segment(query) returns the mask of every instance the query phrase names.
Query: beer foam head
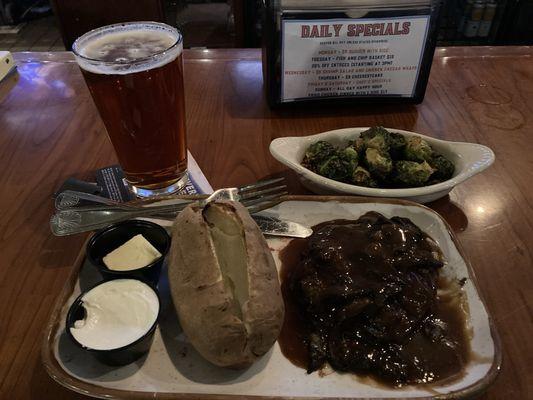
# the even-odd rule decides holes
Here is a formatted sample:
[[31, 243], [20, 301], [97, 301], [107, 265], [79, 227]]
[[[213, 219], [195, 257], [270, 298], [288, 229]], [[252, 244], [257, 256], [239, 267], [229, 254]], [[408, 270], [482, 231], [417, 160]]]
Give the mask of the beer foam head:
[[182, 53], [182, 38], [180, 33], [175, 29], [165, 24], [152, 22], [134, 22], [111, 25], [96, 29], [85, 34], [76, 40], [73, 45], [73, 51], [80, 67], [91, 72], [101, 74], [130, 74], [160, 67], [176, 59]]

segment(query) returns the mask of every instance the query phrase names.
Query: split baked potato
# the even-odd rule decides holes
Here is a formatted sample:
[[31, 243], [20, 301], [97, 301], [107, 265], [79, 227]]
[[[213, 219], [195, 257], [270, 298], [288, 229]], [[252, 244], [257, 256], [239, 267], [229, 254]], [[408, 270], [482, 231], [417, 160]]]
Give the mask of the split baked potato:
[[209, 204], [204, 208], [194, 205], [189, 206], [178, 215], [172, 229], [172, 243], [169, 260], [169, 282], [173, 301], [182, 327], [188, 339], [199, 353], [213, 364], [224, 367], [245, 368], [269, 350], [278, 337], [284, 319], [284, 307], [277, 270], [272, 255], [260, 230], [245, 208], [238, 202], [223, 201]]

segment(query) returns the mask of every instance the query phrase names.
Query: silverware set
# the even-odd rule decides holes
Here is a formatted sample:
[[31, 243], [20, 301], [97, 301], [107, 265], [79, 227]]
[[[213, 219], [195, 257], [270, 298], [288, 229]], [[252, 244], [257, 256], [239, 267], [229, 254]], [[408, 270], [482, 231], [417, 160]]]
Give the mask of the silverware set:
[[102, 197], [81, 192], [71, 191], [65, 191], [59, 194], [55, 201], [56, 213], [50, 218], [50, 227], [55, 236], [65, 236], [100, 229], [114, 223], [138, 217], [152, 217], [164, 219], [172, 219], [189, 204], [196, 202], [201, 206], [217, 200], [231, 200], [240, 202], [253, 214], [272, 207], [281, 202], [281, 197], [287, 194], [284, 178], [276, 178], [234, 188], [226, 188], [217, 190], [210, 195], [174, 196], [167, 196], [156, 199], [144, 200], [137, 200], [126, 203], [121, 203]]

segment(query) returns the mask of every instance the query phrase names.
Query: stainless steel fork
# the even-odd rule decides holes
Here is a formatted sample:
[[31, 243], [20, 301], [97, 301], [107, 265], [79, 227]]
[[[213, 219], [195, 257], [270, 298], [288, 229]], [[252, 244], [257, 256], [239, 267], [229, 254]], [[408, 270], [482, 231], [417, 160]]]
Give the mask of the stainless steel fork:
[[[91, 206], [73, 207], [59, 210], [50, 218], [50, 227], [55, 236], [64, 236], [99, 229], [110, 224], [138, 217], [163, 216], [174, 216], [192, 202], [173, 204], [136, 206], [130, 205], [126, 207], [122, 204], [115, 205], [108, 202], [99, 206]], [[220, 189], [203, 199], [197, 200], [201, 207], [209, 202], [223, 199], [239, 201], [248, 208], [250, 213], [255, 213], [273, 206], [279, 203], [281, 197], [287, 193], [285, 184], [280, 184], [284, 178], [277, 178], [235, 188]], [[63, 206], [68, 203], [64, 200]]]
[[[154, 199], [136, 200], [126, 203], [122, 203], [103, 197], [82, 192], [68, 190], [61, 193], [56, 197], [55, 203], [55, 207], [57, 211], [74, 209], [80, 211], [97, 209], [102, 210], [108, 208], [113, 210], [117, 208], [131, 210], [137, 210], [158, 202], [178, 201], [176, 205], [178, 212], [181, 204], [184, 207], [192, 202], [199, 201], [207, 201], [208, 198], [215, 199], [246, 200], [278, 191], [286, 188], [286, 184], [281, 184], [285, 178], [277, 178], [275, 179], [265, 180], [235, 188], [220, 189], [209, 195], [170, 195], [159, 197]], [[256, 190], [267, 186], [272, 186], [261, 190]], [[280, 185], [272, 187], [275, 183], [280, 183]]]

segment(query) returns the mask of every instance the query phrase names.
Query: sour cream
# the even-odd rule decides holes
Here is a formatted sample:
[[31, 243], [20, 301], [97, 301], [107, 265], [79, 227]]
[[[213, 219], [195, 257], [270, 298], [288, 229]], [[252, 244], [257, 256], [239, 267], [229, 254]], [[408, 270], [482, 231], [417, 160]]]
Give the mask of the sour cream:
[[70, 327], [70, 333], [78, 342], [88, 348], [98, 350], [110, 350], [125, 346], [137, 340], [146, 334], [155, 323], [159, 312], [160, 304], [156, 293], [147, 285], [140, 281], [132, 279], [117, 279], [100, 284], [86, 293], [81, 299], [86, 312], [85, 319], [74, 322], [74, 327]]

